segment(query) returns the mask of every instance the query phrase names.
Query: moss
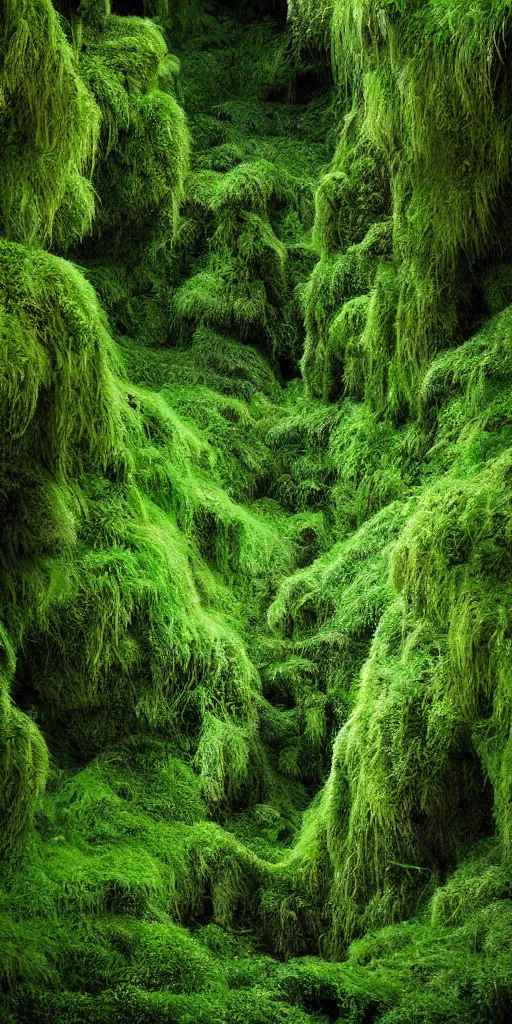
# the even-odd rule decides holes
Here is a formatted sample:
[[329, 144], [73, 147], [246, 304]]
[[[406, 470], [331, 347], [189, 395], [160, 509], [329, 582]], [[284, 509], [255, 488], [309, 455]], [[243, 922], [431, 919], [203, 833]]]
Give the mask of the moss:
[[0, 807], [0, 815], [2, 826], [2, 854], [9, 856], [15, 855], [26, 838], [27, 829], [32, 823], [33, 815], [39, 799], [45, 788], [48, 771], [48, 751], [44, 740], [36, 724], [11, 703], [8, 693], [1, 691], [1, 715], [0, 724], [2, 743], [2, 754], [0, 764], [2, 783], [2, 799]]
[[85, 179], [90, 175], [97, 143], [100, 113], [92, 95], [78, 74], [76, 59], [50, 0], [40, 0], [36, 3], [10, 1], [4, 5], [0, 25], [2, 48], [2, 66], [0, 89], [3, 101], [0, 105], [0, 136], [2, 144], [2, 191], [0, 218], [2, 236], [15, 241], [44, 245], [51, 241], [55, 219], [59, 217], [58, 235], [67, 240], [83, 235], [90, 226], [94, 210], [93, 197]]
[[[372, 1], [361, 6], [344, 0], [330, 4], [295, 3], [292, 12], [299, 26], [303, 17], [311, 32], [321, 34], [329, 26], [331, 54], [341, 84], [347, 83], [354, 103], [339, 148], [346, 165], [339, 168], [339, 156], [319, 189], [317, 205], [317, 237], [343, 249], [358, 239], [356, 223], [351, 220], [380, 212], [379, 189], [372, 186], [372, 173], [364, 162], [376, 158], [385, 194], [387, 177], [392, 204], [394, 255], [400, 271], [395, 340], [396, 354], [391, 402], [413, 401], [419, 378], [437, 349], [455, 343], [464, 321], [468, 263], [489, 249], [500, 215], [500, 196], [509, 175], [506, 108], [507, 79], [497, 71], [500, 47], [506, 46], [501, 4], [479, 5], [470, 16], [461, 5], [439, 7], [433, 4], [390, 6], [380, 9]], [[485, 58], [489, 39], [496, 40], [496, 65]], [[461, 130], [461, 111], [465, 112], [471, 131]], [[358, 185], [358, 167], [365, 168], [362, 186]], [[486, 156], [489, 144], [494, 148], [490, 165]], [[345, 213], [347, 200], [350, 206], [348, 218]]]
[[[186, 209], [196, 227], [191, 229], [190, 241], [195, 248], [202, 233], [211, 252], [209, 257], [194, 261], [197, 272], [190, 275], [173, 296], [173, 312], [184, 339], [193, 328], [207, 327], [240, 335], [244, 340], [264, 346], [272, 357], [293, 359], [296, 352], [298, 327], [291, 304], [294, 266], [289, 267], [289, 249], [281, 237], [276, 217], [287, 198], [293, 197], [293, 185], [290, 176], [275, 164], [265, 160], [253, 160], [223, 172], [203, 170], [190, 177], [186, 197]], [[278, 312], [285, 305], [288, 323], [283, 324]]]
[[[372, 312], [376, 301], [381, 301], [383, 272], [380, 264], [383, 256], [388, 256], [390, 247], [390, 224], [386, 221], [374, 223], [361, 242], [350, 246], [344, 255], [337, 252], [323, 257], [316, 266], [308, 284], [304, 298], [305, 312], [306, 340], [301, 365], [304, 380], [313, 395], [327, 399], [338, 397], [343, 392], [341, 363], [342, 355], [336, 342], [341, 307], [349, 301], [370, 294], [374, 301], [368, 303], [368, 315]], [[365, 331], [363, 327], [360, 345], [363, 351], [359, 357], [360, 366], [356, 371], [353, 362], [357, 362], [357, 355], [350, 353], [352, 365], [345, 372], [345, 380], [349, 387], [348, 393], [360, 398], [361, 378], [366, 369], [365, 384], [368, 389], [371, 385], [372, 377], [370, 367], [364, 366], [365, 344]], [[382, 344], [381, 333], [378, 340]], [[346, 315], [351, 316], [348, 309]]]
[[141, 1021], [225, 1024], [350, 1020], [355, 1024], [504, 1024], [510, 1018], [510, 322], [509, 9], [503, 2], [312, 0], [211, 5], [160, 0], [18, 0], [0, 14], [0, 157], [4, 187], [0, 204], [0, 561], [1, 983], [5, 1024], [134, 1024]]

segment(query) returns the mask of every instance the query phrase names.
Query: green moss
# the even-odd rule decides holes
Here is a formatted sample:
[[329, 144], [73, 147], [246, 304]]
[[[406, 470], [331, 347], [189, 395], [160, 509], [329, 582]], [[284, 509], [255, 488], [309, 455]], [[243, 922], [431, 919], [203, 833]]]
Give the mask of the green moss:
[[[384, 211], [380, 197], [385, 195], [387, 176], [392, 205], [394, 256], [399, 270], [391, 403], [413, 402], [419, 378], [437, 349], [455, 343], [464, 322], [468, 264], [488, 250], [499, 221], [501, 195], [510, 174], [508, 159], [507, 76], [498, 72], [501, 48], [506, 46], [503, 28], [503, 4], [478, 4], [470, 14], [462, 5], [406, 4], [381, 7], [371, 2], [362, 5], [342, 0], [330, 4], [295, 2], [292, 12], [298, 26], [307, 23], [311, 33], [321, 36], [329, 25], [331, 54], [341, 84], [347, 83], [354, 102], [331, 174], [321, 183], [317, 203], [317, 238], [330, 249], [358, 242], [358, 221]], [[375, 187], [370, 162], [376, 159], [382, 185]], [[489, 40], [496, 41], [494, 62], [487, 59]], [[494, 155], [487, 163], [488, 146]]]
[[[390, 254], [390, 223], [384, 221], [375, 223], [360, 242], [349, 247], [345, 255], [338, 252], [323, 257], [315, 267], [304, 295], [306, 338], [301, 367], [305, 382], [314, 396], [327, 399], [337, 397], [344, 391], [360, 398], [361, 382], [366, 369], [365, 381], [366, 387], [372, 386], [372, 368], [364, 365], [368, 341], [365, 345], [366, 331], [362, 324], [361, 353], [357, 353], [357, 338], [349, 337], [345, 343], [350, 348], [349, 363], [343, 374], [343, 350], [340, 351], [338, 328], [340, 321], [340, 310], [348, 301], [370, 295], [367, 317], [372, 313], [377, 302], [386, 301], [381, 282], [383, 278], [382, 259]], [[343, 375], [349, 388], [343, 389]], [[344, 314], [350, 318], [350, 309]], [[380, 333], [377, 340], [382, 344]], [[355, 353], [351, 347], [355, 343]]]
[[136, 1024], [140, 1021], [227, 1024], [350, 1020], [354, 1024], [506, 1024], [510, 1016], [510, 728], [510, 215], [510, 13], [504, 2], [299, 0], [220, 5], [149, 0], [11, 0], [0, 15], [0, 432], [0, 826], [0, 980], [5, 1024]]
[[9, 856], [17, 853], [20, 845], [26, 838], [27, 829], [32, 822], [33, 814], [46, 783], [48, 771], [48, 751], [43, 738], [36, 724], [12, 704], [7, 693], [2, 690], [1, 697], [0, 728], [2, 750], [0, 764], [0, 770], [2, 781], [2, 797], [0, 807], [0, 819], [2, 826], [2, 854]]
[[2, 145], [2, 194], [0, 212], [1, 233], [4, 237], [29, 244], [46, 244], [51, 240], [55, 219], [59, 217], [58, 235], [67, 239], [82, 235], [90, 227], [94, 210], [93, 196], [82, 176], [90, 175], [98, 137], [99, 111], [91, 94], [78, 74], [75, 56], [66, 38], [50, 0], [42, 0], [32, 3], [10, 0], [4, 6], [0, 28], [2, 43], [2, 68], [0, 82], [0, 137]]

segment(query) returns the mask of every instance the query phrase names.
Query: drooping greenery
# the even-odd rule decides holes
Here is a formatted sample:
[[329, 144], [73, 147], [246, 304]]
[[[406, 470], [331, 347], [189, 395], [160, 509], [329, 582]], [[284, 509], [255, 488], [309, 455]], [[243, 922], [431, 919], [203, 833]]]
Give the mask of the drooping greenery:
[[511, 941], [511, 485], [512, 329], [510, 9], [500, 0], [245, 0], [241, 3], [166, 0], [5, 0], [0, 13], [0, 473], [0, 1024], [328, 1024], [506, 1024], [512, 1012]]

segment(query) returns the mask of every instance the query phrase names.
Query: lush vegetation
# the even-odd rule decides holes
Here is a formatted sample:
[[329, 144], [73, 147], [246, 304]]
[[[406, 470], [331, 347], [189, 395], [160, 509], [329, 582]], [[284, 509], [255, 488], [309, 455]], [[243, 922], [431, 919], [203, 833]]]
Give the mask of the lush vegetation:
[[0, 24], [0, 1024], [506, 1024], [512, 1017], [512, 195], [512, 13], [504, 0], [289, 0], [55, 0], [2, 0]]

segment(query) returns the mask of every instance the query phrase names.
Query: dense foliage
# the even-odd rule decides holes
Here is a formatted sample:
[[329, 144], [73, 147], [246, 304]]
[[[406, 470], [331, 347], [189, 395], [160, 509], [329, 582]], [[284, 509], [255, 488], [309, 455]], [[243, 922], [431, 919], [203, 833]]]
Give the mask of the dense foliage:
[[512, 147], [511, 12], [504, 0], [289, 0], [65, 0], [3, 0], [0, 15], [0, 1024], [506, 1024], [512, 1017]]

